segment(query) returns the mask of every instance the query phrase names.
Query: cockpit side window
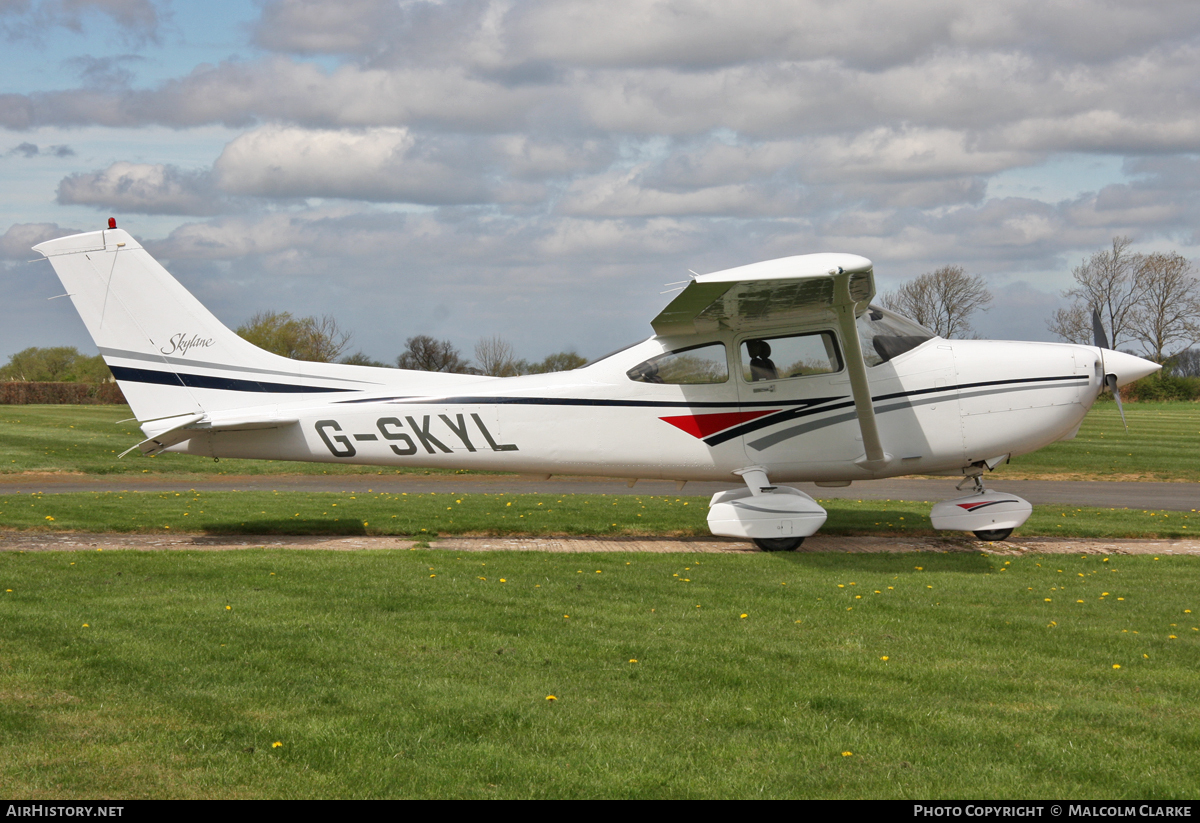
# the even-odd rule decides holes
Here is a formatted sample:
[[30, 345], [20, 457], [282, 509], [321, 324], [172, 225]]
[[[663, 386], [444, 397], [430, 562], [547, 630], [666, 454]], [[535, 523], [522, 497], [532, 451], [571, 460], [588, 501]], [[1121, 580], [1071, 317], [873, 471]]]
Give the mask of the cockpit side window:
[[809, 375], [836, 373], [842, 370], [842, 361], [834, 334], [828, 331], [814, 333], [767, 338], [756, 338], [743, 341], [741, 348], [743, 377], [748, 382], [782, 379]]
[[629, 379], [643, 383], [682, 385], [713, 384], [724, 383], [729, 378], [725, 345], [719, 341], [666, 353], [642, 362], [627, 372]]
[[875, 366], [887, 362], [935, 337], [931, 331], [905, 318], [875, 306], [871, 306], [857, 321], [864, 362], [869, 366]]

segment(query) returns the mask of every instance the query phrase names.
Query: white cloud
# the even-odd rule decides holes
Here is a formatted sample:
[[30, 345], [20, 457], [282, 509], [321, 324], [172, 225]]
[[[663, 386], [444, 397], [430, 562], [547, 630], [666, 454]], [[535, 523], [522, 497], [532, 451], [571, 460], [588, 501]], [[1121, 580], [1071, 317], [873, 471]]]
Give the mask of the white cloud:
[[73, 174], [60, 181], [56, 200], [62, 205], [83, 205], [135, 213], [195, 215], [213, 214], [221, 210], [220, 199], [206, 173], [185, 171], [171, 165], [118, 162], [99, 172]]
[[76, 233], [82, 230], [62, 227], [55, 223], [12, 224], [0, 238], [0, 258], [23, 261], [37, 258], [37, 254], [32, 251], [32, 247], [48, 240]]
[[[81, 59], [84, 87], [0, 95], [0, 126], [27, 131], [44, 124], [117, 128], [125, 154], [63, 161], [58, 202], [151, 214], [224, 215], [185, 224], [149, 244], [184, 270], [213, 276], [202, 287], [234, 309], [251, 281], [296, 302], [286, 307], [319, 314], [315, 299], [361, 299], [364, 318], [384, 311], [360, 295], [387, 293], [396, 265], [437, 282], [405, 286], [413, 325], [429, 321], [432, 306], [474, 305], [458, 320], [483, 327], [490, 302], [528, 300], [562, 285], [588, 304], [562, 310], [597, 336], [616, 326], [602, 298], [681, 274], [820, 249], [866, 253], [888, 277], [911, 275], [951, 262], [1003, 279], [1032, 271], [1047, 279], [1083, 252], [1126, 232], [1147, 243], [1197, 239], [1200, 129], [1200, 6], [1192, 0], [1159, 0], [1151, 8], [1096, 0], [896, 3], [883, 0], [769, 0], [740, 7], [715, 0], [345, 0], [266, 0], [253, 34], [265, 57], [217, 58], [157, 86], [136, 88], [122, 56]], [[209, 170], [181, 171], [218, 153], [170, 157], [170, 144], [143, 139], [148, 123], [181, 131], [216, 122], [245, 131], [227, 143]], [[1110, 170], [1101, 178], [1080, 174], [1066, 186], [1038, 185], [1059, 156], [1103, 155]], [[1050, 196], [988, 198], [988, 182], [1016, 169], [1027, 186], [1002, 191]], [[149, 0], [79, 0], [110, 17], [135, 12]], [[401, 213], [374, 204], [421, 205]], [[1, 161], [30, 168], [17, 154]]]
[[222, 189], [231, 193], [270, 197], [324, 197], [429, 204], [475, 203], [489, 199], [488, 187], [467, 169], [447, 163], [437, 145], [421, 144], [407, 128], [378, 128], [363, 130], [312, 130], [282, 126], [266, 126], [239, 136], [227, 146], [213, 166]]
[[132, 42], [157, 39], [162, 21], [157, 4], [151, 0], [42, 0], [36, 2], [6, 1], [0, 3], [0, 23], [11, 37], [42, 38], [49, 27], [60, 27], [82, 33], [93, 15], [107, 16], [115, 22], [125, 41]]

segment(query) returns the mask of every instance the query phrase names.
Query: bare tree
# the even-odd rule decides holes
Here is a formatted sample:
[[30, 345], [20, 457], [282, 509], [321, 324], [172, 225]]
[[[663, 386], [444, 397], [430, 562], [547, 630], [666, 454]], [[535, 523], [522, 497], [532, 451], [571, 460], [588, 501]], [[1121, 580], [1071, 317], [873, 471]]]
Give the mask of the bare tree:
[[586, 365], [587, 360], [573, 351], [566, 351], [551, 354], [539, 363], [529, 365], [526, 369], [527, 373], [547, 373], [565, 371], [576, 369]]
[[945, 338], [958, 337], [974, 333], [968, 320], [973, 313], [986, 307], [993, 300], [983, 277], [967, 275], [961, 266], [946, 265], [909, 281], [896, 290], [883, 295], [880, 301], [884, 307], [910, 318]]
[[1140, 342], [1151, 359], [1160, 364], [1179, 351], [1187, 349], [1200, 339], [1200, 284], [1194, 275], [1190, 261], [1176, 253], [1151, 253], [1141, 258], [1138, 276], [1140, 287], [1140, 299], [1129, 316], [1128, 327], [1130, 334]]
[[427, 335], [417, 335], [406, 340], [406, 349], [397, 359], [397, 366], [402, 369], [436, 372], [459, 373], [468, 373], [470, 368], [469, 361], [464, 360], [448, 339], [439, 341]]
[[[1061, 310], [1048, 324], [1049, 330], [1061, 338], [1070, 342], [1092, 343], [1091, 316], [1093, 311], [1098, 312], [1108, 333], [1110, 346], [1114, 350], [1132, 334], [1130, 325], [1143, 289], [1140, 273], [1144, 258], [1127, 250], [1132, 241], [1127, 237], [1114, 237], [1111, 250], [1096, 252], [1074, 269], [1072, 274], [1077, 286], [1064, 292], [1062, 296], [1073, 299], [1071, 309]], [[1088, 333], [1080, 340], [1076, 322], [1079, 311], [1087, 320]]]
[[350, 355], [342, 357], [338, 362], [342, 364], [364, 366], [380, 368], [387, 368], [385, 363], [375, 360], [364, 352], [360, 350]]
[[334, 362], [347, 348], [352, 335], [342, 330], [331, 316], [296, 318], [289, 312], [259, 312], [235, 331], [238, 335], [262, 349], [292, 359], [316, 362]]
[[479, 370], [482, 374], [501, 377], [512, 376], [523, 373], [524, 362], [516, 359], [512, 345], [497, 335], [482, 339], [476, 344], [474, 351]]
[[1200, 349], [1186, 349], [1174, 355], [1168, 365], [1175, 376], [1186, 377], [1200, 377]]
[[1085, 345], [1093, 345], [1093, 329], [1091, 315], [1083, 305], [1077, 302], [1064, 309], [1058, 309], [1048, 323], [1048, 327], [1051, 332], [1064, 341]]

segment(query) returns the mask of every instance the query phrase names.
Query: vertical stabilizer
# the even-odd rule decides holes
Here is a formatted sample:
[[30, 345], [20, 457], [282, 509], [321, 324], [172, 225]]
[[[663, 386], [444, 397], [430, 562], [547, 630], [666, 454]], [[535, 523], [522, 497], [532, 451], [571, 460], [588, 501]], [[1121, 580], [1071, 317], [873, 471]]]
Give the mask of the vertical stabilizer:
[[124, 230], [112, 229], [55, 239], [35, 247], [51, 264], [140, 421], [305, 399], [304, 395], [328, 396], [333, 393], [373, 389], [383, 383], [376, 370], [342, 365], [294, 361], [256, 348], [223, 325]]

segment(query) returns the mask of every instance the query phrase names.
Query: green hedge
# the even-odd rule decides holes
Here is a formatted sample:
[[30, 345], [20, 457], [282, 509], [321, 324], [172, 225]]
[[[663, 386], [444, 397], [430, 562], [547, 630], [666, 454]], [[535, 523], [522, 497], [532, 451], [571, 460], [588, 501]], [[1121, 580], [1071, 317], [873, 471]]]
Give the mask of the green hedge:
[[1168, 401], [1193, 401], [1200, 400], [1200, 378], [1192, 377], [1162, 376], [1150, 376], [1127, 386], [1121, 390], [1123, 400], [1161, 402]]
[[24, 405], [29, 404], [75, 404], [79, 405], [102, 404], [123, 404], [127, 402], [116, 382], [93, 383], [40, 382], [11, 381], [13, 382], [0, 382], [0, 404]]

